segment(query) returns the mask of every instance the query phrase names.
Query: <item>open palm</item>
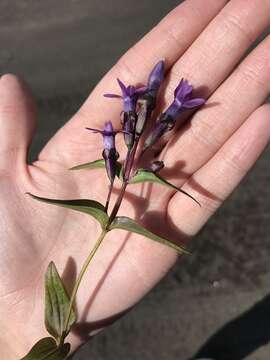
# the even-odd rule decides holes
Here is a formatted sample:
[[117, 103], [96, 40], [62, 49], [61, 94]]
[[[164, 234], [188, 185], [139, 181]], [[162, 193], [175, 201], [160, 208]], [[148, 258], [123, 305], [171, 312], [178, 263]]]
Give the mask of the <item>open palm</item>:
[[[270, 105], [262, 105], [269, 92], [270, 82], [270, 37], [266, 39], [238, 65], [243, 55], [251, 44], [270, 24], [270, 0], [252, 0], [187, 0], [173, 11], [156, 27], [128, 52], [102, 80], [79, 111], [47, 144], [34, 164], [26, 165], [27, 149], [33, 133], [35, 112], [31, 98], [23, 84], [12, 75], [3, 76], [0, 81], [0, 149], [1, 153], [0, 230], [0, 301], [1, 347], [7, 360], [17, 359], [25, 354], [36, 340], [46, 335], [43, 323], [43, 276], [49, 262], [53, 260], [69, 289], [100, 232], [99, 225], [86, 215], [36, 202], [24, 194], [30, 192], [44, 197], [63, 199], [89, 198], [104, 203], [108, 189], [106, 174], [101, 170], [67, 171], [71, 166], [100, 158], [102, 148], [101, 139], [84, 130], [85, 126], [102, 127], [104, 121], [111, 119], [118, 128], [121, 103], [103, 98], [104, 92], [117, 92], [116, 78], [135, 85], [144, 83], [150, 70], [162, 58], [166, 59], [167, 73], [166, 86], [163, 90], [166, 104], [171, 101], [173, 90], [182, 77], [188, 78], [200, 96], [208, 98], [207, 104], [194, 115], [191, 122], [173, 134], [159, 156], [165, 162], [170, 180], [190, 193], [203, 204], [201, 208], [181, 193], [176, 194], [157, 186], [130, 185], [120, 213], [137, 219], [157, 233], [165, 233], [182, 241], [196, 234], [249, 170], [268, 143], [270, 135]], [[76, 302], [80, 324], [69, 336], [74, 349], [91, 333], [100, 328], [107, 322], [131, 307], [165, 274], [177, 258], [174, 251], [140, 236], [130, 235], [121, 231], [114, 231], [107, 236], [83, 281]], [[122, 154], [127, 150], [119, 138], [118, 151]]]

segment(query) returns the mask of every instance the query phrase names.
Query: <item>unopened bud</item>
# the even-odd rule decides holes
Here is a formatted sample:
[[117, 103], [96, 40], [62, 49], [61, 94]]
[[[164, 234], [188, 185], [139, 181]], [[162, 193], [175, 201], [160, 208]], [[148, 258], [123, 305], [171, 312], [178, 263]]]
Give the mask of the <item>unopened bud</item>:
[[148, 79], [148, 83], [147, 87], [153, 97], [156, 97], [161, 84], [164, 78], [165, 66], [165, 64], [163, 60], [156, 64], [150, 74]]
[[164, 169], [164, 162], [162, 161], [155, 161], [151, 163], [150, 167], [151, 171], [155, 173], [159, 172], [163, 167]]
[[154, 128], [147, 138], [144, 144], [143, 150], [145, 150], [150, 147], [159, 140], [164, 133], [168, 131], [168, 126], [166, 122], [158, 121], [155, 123]]
[[116, 174], [116, 163], [119, 156], [118, 151], [117, 153], [116, 149], [112, 149], [108, 150], [109, 149], [104, 149], [102, 154], [105, 161], [105, 165], [107, 174], [110, 181], [113, 182], [115, 178]]
[[137, 117], [136, 128], [136, 135], [140, 136], [142, 133], [144, 129], [148, 115], [148, 103], [146, 99], [140, 98], [137, 103], [138, 107]]
[[124, 139], [125, 143], [129, 150], [130, 149], [131, 149], [134, 143], [135, 132], [136, 122], [137, 116], [135, 112], [125, 112], [124, 115], [123, 123]]

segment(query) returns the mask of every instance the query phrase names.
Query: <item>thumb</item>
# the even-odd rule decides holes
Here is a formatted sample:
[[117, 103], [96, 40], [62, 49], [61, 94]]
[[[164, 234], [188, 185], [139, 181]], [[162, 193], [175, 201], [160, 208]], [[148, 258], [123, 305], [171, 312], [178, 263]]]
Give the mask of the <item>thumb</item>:
[[32, 97], [28, 88], [24, 82], [13, 75], [8, 74], [2, 76], [0, 79], [0, 166], [5, 169], [9, 168], [19, 161], [26, 164], [27, 160], [27, 152], [35, 129], [36, 107]]

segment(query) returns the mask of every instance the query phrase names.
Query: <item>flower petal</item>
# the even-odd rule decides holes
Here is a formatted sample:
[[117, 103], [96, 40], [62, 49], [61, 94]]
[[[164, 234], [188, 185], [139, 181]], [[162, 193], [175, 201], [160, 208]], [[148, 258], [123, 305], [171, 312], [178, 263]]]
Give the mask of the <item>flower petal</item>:
[[148, 88], [147, 86], [141, 86], [143, 87], [136, 88], [135, 92], [137, 96], [143, 95], [147, 92]]
[[203, 105], [205, 103], [205, 99], [201, 98], [196, 98], [189, 100], [185, 102], [184, 101], [183, 108], [185, 108], [189, 109]]
[[179, 84], [175, 90], [175, 94], [174, 92], [175, 98], [176, 98], [180, 100], [182, 103], [186, 96], [187, 96], [191, 94], [193, 89], [192, 85], [189, 84], [188, 81], [182, 78]]
[[117, 79], [119, 85], [121, 89], [123, 96], [124, 99], [127, 95], [128, 97], [128, 90], [126, 86], [124, 84], [120, 79]]
[[119, 95], [115, 94], [114, 94], [107, 93], [103, 95], [104, 97], [111, 98], [121, 98], [122, 100], [123, 97]]

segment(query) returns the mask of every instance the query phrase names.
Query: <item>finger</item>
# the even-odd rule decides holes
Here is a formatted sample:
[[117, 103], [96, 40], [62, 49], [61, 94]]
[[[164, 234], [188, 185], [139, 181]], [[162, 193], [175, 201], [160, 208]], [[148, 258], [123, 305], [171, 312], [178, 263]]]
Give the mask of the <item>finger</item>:
[[[165, 156], [166, 166], [171, 167], [181, 153], [181, 159], [185, 164], [184, 169], [187, 175], [191, 174], [209, 160], [222, 145], [241, 125], [250, 114], [263, 103], [270, 91], [270, 64], [269, 60], [270, 52], [270, 36], [254, 50], [234, 72], [219, 88], [208, 101], [210, 106], [196, 113], [188, 129], [178, 134], [179, 138], [171, 143], [168, 147]], [[178, 185], [183, 184], [184, 178], [177, 180]]]
[[0, 82], [0, 154], [1, 152], [0, 161], [1, 167], [6, 170], [14, 168], [14, 162], [19, 162], [22, 164], [26, 164], [27, 160], [27, 152], [35, 127], [35, 122], [36, 108], [27, 86], [14, 75], [7, 74], [1, 77]]
[[[171, 73], [168, 84], [166, 85], [165, 100], [165, 108], [172, 100], [173, 92], [179, 81], [183, 77], [187, 78], [198, 91], [199, 95], [208, 98], [218, 87], [231, 72], [239, 62], [250, 46], [254, 41], [270, 24], [270, 0], [236, 0], [228, 3], [197, 39], [188, 50], [171, 69]], [[156, 149], [161, 149], [171, 136], [167, 134], [158, 145]], [[187, 116], [187, 113], [177, 123], [177, 127], [181, 124]]]
[[206, 97], [215, 90], [218, 86], [231, 72], [240, 60], [250, 46], [265, 29], [269, 27], [270, 23], [270, 0], [235, 0], [228, 3], [196, 40], [188, 50], [174, 65], [171, 70], [170, 81], [167, 88], [166, 98], [170, 100], [176, 86], [182, 77], [188, 78], [195, 87], [204, 87], [203, 92]]
[[[107, 109], [107, 117], [115, 103], [118, 116], [120, 110], [122, 110], [122, 104], [118, 102], [103, 102], [103, 96], [104, 92], [108, 92], [108, 87], [111, 92], [119, 92], [119, 88], [115, 78], [120, 78], [125, 82], [129, 84], [134, 84], [144, 82], [155, 64], [162, 59], [166, 59], [166, 66], [168, 70], [182, 55], [190, 45], [199, 35], [208, 24], [217, 14], [227, 2], [223, 0], [214, 1], [212, 0], [207, 0], [203, 2], [199, 0], [186, 0], [164, 18], [160, 23], [141, 40], [136, 44], [123, 56], [120, 59], [112, 69], [103, 79], [98, 85], [95, 91], [84, 104], [81, 110], [86, 113], [94, 111], [103, 114]], [[104, 122], [105, 118], [100, 121]]]
[[[217, 14], [229, 0], [187, 0], [180, 5], [168, 15], [149, 33], [125, 54], [105, 77], [101, 81], [78, 112], [56, 135], [40, 154], [40, 158], [45, 157], [55, 157], [58, 152], [62, 158], [71, 156], [74, 158], [83, 156], [82, 149], [86, 150], [86, 153], [91, 153], [93, 149], [93, 142], [89, 141], [89, 135], [82, 130], [87, 126], [98, 127], [106, 120], [110, 120], [119, 122], [119, 115], [122, 106], [121, 102], [104, 99], [103, 94], [107, 92], [119, 92], [116, 78], [121, 78], [125, 83], [133, 84], [145, 82], [150, 71], [154, 64], [162, 58], [166, 58], [166, 66], [169, 68], [185, 51], [207, 25]], [[59, 149], [57, 153], [56, 148]]]
[[270, 104], [266, 104], [257, 109], [248, 119], [229, 139], [209, 162], [195, 173], [187, 182], [183, 187], [184, 190], [193, 194], [200, 202], [203, 207], [199, 208], [180, 194], [174, 195], [169, 204], [168, 208], [168, 212], [174, 223], [186, 234], [191, 236], [197, 233], [210, 217], [235, 188], [254, 164], [265, 148], [268, 144], [270, 139]]

